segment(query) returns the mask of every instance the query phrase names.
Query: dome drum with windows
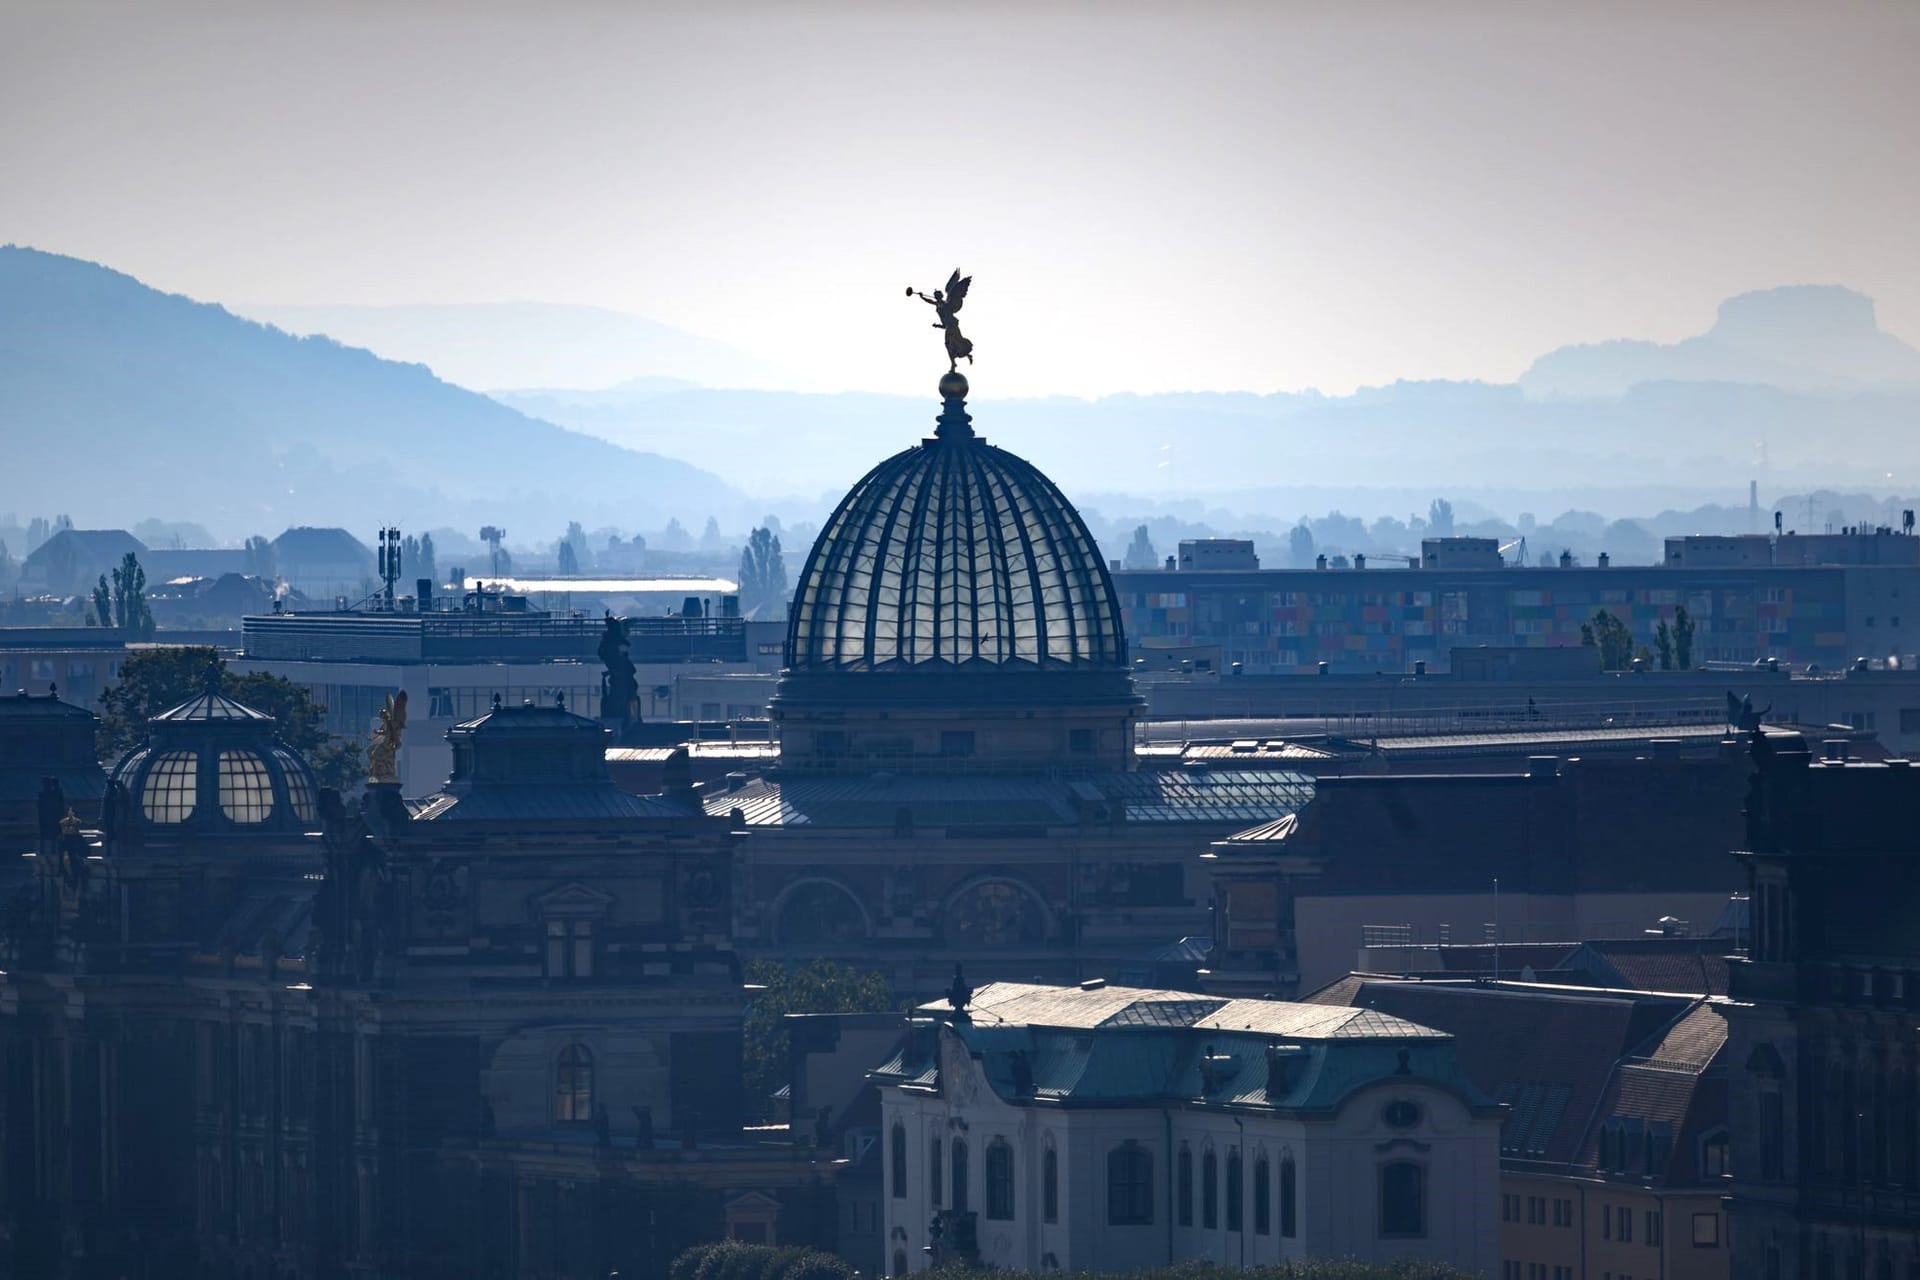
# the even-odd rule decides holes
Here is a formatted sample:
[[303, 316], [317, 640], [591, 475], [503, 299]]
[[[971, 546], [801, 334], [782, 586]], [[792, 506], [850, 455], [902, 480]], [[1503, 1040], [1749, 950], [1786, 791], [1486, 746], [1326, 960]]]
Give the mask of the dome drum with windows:
[[138, 823], [149, 836], [307, 832], [317, 826], [317, 785], [305, 760], [277, 740], [275, 719], [220, 693], [218, 669], [212, 669], [203, 693], [150, 719], [148, 741], [125, 755], [113, 769], [111, 782], [124, 789], [131, 821]]
[[1101, 758], [1109, 767], [1129, 754], [1127, 723], [1139, 706], [1129, 678], [1120, 608], [1107, 567], [1083, 519], [1051, 480], [1028, 462], [976, 435], [965, 406], [966, 378], [950, 373], [940, 383], [943, 405], [933, 436], [878, 464], [854, 485], [826, 522], [802, 570], [790, 618], [783, 674], [773, 709], [782, 726], [783, 768], [835, 770], [898, 766], [929, 757], [1013, 766]]

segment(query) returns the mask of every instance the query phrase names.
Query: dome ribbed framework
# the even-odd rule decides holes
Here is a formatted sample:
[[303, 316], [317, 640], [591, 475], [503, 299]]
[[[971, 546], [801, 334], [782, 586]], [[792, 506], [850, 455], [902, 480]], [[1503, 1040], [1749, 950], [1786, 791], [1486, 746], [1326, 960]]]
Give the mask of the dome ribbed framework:
[[1027, 462], [972, 435], [952, 398], [939, 435], [882, 462], [856, 484], [835, 510], [812, 549], [798, 586], [788, 633], [786, 663], [793, 670], [841, 671], [998, 667], [1038, 669], [1125, 669], [1125, 647], [1118, 604], [1107, 569], [1082, 519], [1049, 479]]

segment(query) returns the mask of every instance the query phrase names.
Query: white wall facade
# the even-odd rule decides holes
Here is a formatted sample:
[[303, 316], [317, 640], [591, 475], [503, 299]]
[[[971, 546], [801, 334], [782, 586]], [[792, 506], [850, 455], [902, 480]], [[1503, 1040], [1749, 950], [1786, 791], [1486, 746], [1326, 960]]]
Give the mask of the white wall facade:
[[[1385, 1077], [1357, 1088], [1330, 1117], [1175, 1101], [1152, 1107], [1054, 1105], [1044, 1100], [1010, 1103], [995, 1093], [959, 1038], [942, 1029], [940, 1089], [893, 1085], [882, 1089], [883, 1197], [889, 1275], [928, 1269], [929, 1225], [938, 1211], [955, 1209], [953, 1145], [967, 1143], [967, 1206], [975, 1215], [980, 1262], [992, 1266], [1049, 1271], [1126, 1271], [1195, 1257], [1239, 1266], [1309, 1257], [1433, 1259], [1491, 1275], [1498, 1269], [1499, 1117], [1472, 1109], [1448, 1089], [1414, 1078]], [[1151, 1221], [1129, 1225], [1109, 1220], [1109, 1155], [1128, 1143], [1149, 1155], [1152, 1178]], [[1399, 1162], [1420, 1170], [1422, 1228], [1415, 1234], [1386, 1234], [1381, 1229], [1382, 1169]], [[997, 1141], [1010, 1147], [1014, 1179], [1010, 1217], [991, 1216], [988, 1153]], [[1282, 1165], [1294, 1161], [1293, 1235], [1285, 1234]], [[1204, 1172], [1208, 1152], [1214, 1156], [1217, 1199], [1213, 1225], [1206, 1224]], [[1182, 1150], [1193, 1159], [1191, 1213], [1183, 1215], [1179, 1171]], [[1045, 1172], [1049, 1150], [1057, 1161], [1057, 1212], [1046, 1213]], [[1238, 1230], [1229, 1209], [1229, 1163], [1236, 1152], [1240, 1161]], [[1412, 1103], [1419, 1111], [1415, 1123], [1388, 1124], [1388, 1103]], [[896, 1124], [904, 1131], [904, 1176], [895, 1182]], [[1261, 1160], [1266, 1162], [1264, 1214], [1256, 1204]], [[937, 1142], [941, 1169], [937, 1191], [930, 1167]]]

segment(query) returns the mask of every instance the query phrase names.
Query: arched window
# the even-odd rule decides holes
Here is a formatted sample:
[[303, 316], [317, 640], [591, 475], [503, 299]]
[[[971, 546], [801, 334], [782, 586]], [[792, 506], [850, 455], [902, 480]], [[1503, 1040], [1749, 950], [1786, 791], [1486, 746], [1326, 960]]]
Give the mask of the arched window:
[[1048, 1146], [1043, 1153], [1042, 1167], [1043, 1189], [1043, 1220], [1048, 1223], [1058, 1222], [1058, 1162], [1057, 1153], [1052, 1146]]
[[859, 904], [845, 888], [834, 882], [816, 879], [796, 886], [780, 906], [777, 929], [780, 942], [833, 946], [857, 943], [866, 937], [867, 925]]
[[907, 1136], [904, 1124], [896, 1120], [891, 1128], [890, 1141], [890, 1163], [891, 1193], [893, 1198], [902, 1199], [907, 1196]]
[[928, 1167], [930, 1204], [938, 1208], [944, 1198], [944, 1177], [945, 1171], [941, 1139], [932, 1138], [929, 1145], [929, 1163]]
[[582, 1044], [570, 1043], [561, 1050], [556, 1060], [555, 1083], [555, 1119], [562, 1123], [584, 1123], [591, 1120], [593, 1108], [593, 1058], [590, 1050]]
[[1011, 1220], [1014, 1215], [1014, 1178], [1012, 1149], [1004, 1139], [996, 1137], [987, 1145], [985, 1166], [987, 1199], [986, 1215], [989, 1220]]
[[1192, 1151], [1183, 1142], [1177, 1158], [1178, 1222], [1180, 1226], [1191, 1227], [1193, 1222], [1194, 1173]]
[[1153, 1220], [1153, 1171], [1151, 1154], [1136, 1142], [1128, 1141], [1110, 1150], [1108, 1157], [1108, 1220], [1110, 1225], [1150, 1225]]
[[1210, 1149], [1204, 1153], [1202, 1161], [1202, 1227], [1209, 1229], [1218, 1228], [1218, 1166], [1216, 1154]]
[[957, 1212], [966, 1212], [969, 1208], [969, 1189], [968, 1148], [965, 1139], [955, 1138], [952, 1143], [952, 1173], [951, 1208]]
[[1280, 1225], [1282, 1238], [1295, 1238], [1297, 1234], [1297, 1176], [1295, 1160], [1290, 1153], [1283, 1156], [1280, 1165]]
[[1394, 1161], [1381, 1166], [1379, 1189], [1379, 1211], [1380, 1235], [1387, 1237], [1417, 1237], [1425, 1234], [1425, 1180], [1423, 1166], [1407, 1161]]
[[1703, 1178], [1715, 1179], [1730, 1175], [1730, 1146], [1728, 1130], [1724, 1127], [1717, 1127], [1704, 1134], [1700, 1141], [1700, 1173]]
[[1271, 1178], [1269, 1162], [1264, 1152], [1256, 1156], [1253, 1167], [1253, 1187], [1254, 1229], [1256, 1234], [1263, 1235], [1271, 1234], [1272, 1223]]
[[1226, 1227], [1228, 1231], [1237, 1232], [1243, 1230], [1243, 1208], [1244, 1204], [1243, 1163], [1239, 1148], [1230, 1148], [1227, 1160], [1226, 1193]]

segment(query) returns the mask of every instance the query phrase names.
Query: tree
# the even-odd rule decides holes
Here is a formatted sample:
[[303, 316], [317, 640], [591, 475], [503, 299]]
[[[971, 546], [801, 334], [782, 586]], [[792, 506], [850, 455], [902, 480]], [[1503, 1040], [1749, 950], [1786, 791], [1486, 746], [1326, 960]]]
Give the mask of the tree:
[[558, 573], [562, 576], [576, 576], [579, 572], [578, 558], [574, 546], [570, 541], [563, 540], [558, 543]]
[[1310, 527], [1303, 521], [1292, 528], [1289, 534], [1289, 554], [1292, 565], [1297, 568], [1308, 568], [1314, 565], [1316, 556], [1315, 539]]
[[685, 551], [691, 546], [691, 536], [677, 518], [672, 517], [663, 531], [661, 544], [664, 549], [671, 551]]
[[44, 517], [36, 516], [29, 521], [26, 534], [26, 552], [29, 556], [48, 540], [51, 534], [48, 522]]
[[1685, 605], [1681, 604], [1676, 607], [1673, 623], [1673, 632], [1676, 662], [1680, 670], [1688, 670], [1692, 667], [1694, 637], [1696, 625]]
[[1454, 533], [1454, 510], [1450, 501], [1443, 498], [1436, 498], [1430, 504], [1428, 523], [1431, 534], [1436, 537], [1448, 537]]
[[1668, 622], [1662, 619], [1655, 630], [1654, 642], [1658, 657], [1660, 670], [1672, 670], [1674, 663], [1674, 644], [1672, 632]]
[[739, 572], [739, 588], [743, 612], [773, 620], [784, 613], [788, 595], [788, 582], [779, 538], [764, 526], [754, 530], [742, 551]]
[[101, 574], [92, 594], [92, 603], [93, 611], [90, 621], [90, 625], [106, 628], [114, 625], [112, 605], [107, 576]]
[[562, 542], [573, 550], [574, 573], [578, 573], [591, 568], [593, 559], [589, 540], [581, 524], [577, 521], [570, 521]]
[[774, 1092], [788, 1082], [789, 1048], [783, 1017], [788, 1013], [883, 1012], [893, 1007], [891, 991], [883, 974], [853, 969], [822, 958], [800, 966], [769, 960], [751, 961], [746, 968], [746, 982], [763, 986], [747, 1003], [743, 1025], [743, 1074], [749, 1111], [762, 1112]]
[[1144, 523], [1135, 528], [1124, 558], [1124, 568], [1131, 570], [1147, 570], [1158, 568], [1160, 564], [1158, 553], [1151, 540], [1148, 528]]
[[4, 540], [0, 540], [0, 587], [10, 586], [14, 581], [17, 570], [16, 566]]
[[1633, 643], [1629, 629], [1620, 619], [1608, 610], [1600, 609], [1595, 612], [1590, 623], [1583, 623], [1581, 627], [1582, 645], [1599, 647], [1603, 670], [1614, 671], [1629, 669], [1633, 653]]
[[724, 545], [724, 539], [716, 518], [710, 516], [701, 535], [699, 548], [702, 552], [711, 553], [720, 551]]
[[413, 577], [424, 578], [438, 586], [438, 574], [435, 547], [430, 533], [423, 533], [420, 538], [418, 546], [418, 561], [414, 562]]
[[64, 513], [56, 515], [53, 525], [52, 532], [56, 534], [65, 531], [73, 529], [74, 525], [70, 516]]
[[[112, 576], [112, 594], [113, 624], [118, 627], [126, 640], [150, 640], [156, 627], [144, 595], [145, 574], [134, 552], [128, 552]], [[100, 593], [96, 587], [96, 600]]]
[[246, 575], [272, 581], [277, 575], [276, 554], [272, 542], [263, 535], [254, 535], [247, 538], [244, 545], [243, 571]]
[[330, 734], [324, 726], [325, 707], [315, 702], [309, 690], [270, 673], [227, 674], [213, 647], [156, 648], [131, 654], [121, 665], [117, 681], [100, 695], [100, 722], [97, 743], [101, 758], [111, 760], [145, 741], [148, 719], [199, 694], [204, 689], [208, 664], [220, 663], [223, 692], [243, 704], [275, 717], [280, 740], [306, 758], [321, 785], [349, 790], [365, 775], [361, 744]]

